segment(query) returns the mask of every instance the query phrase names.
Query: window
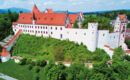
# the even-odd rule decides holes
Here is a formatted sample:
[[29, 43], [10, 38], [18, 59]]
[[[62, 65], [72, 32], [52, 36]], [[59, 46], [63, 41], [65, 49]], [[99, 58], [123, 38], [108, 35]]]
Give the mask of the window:
[[102, 35], [105, 36], [105, 34]]
[[52, 30], [52, 27], [51, 28]]
[[62, 30], [62, 28], [59, 29]]
[[57, 26], [55, 29], [57, 30]]
[[48, 32], [45, 33], [48, 34]]
[[53, 32], [50, 33], [53, 34]]
[[86, 33], [84, 33], [84, 36], [86, 36]]
[[62, 35], [61, 33], [60, 36], [61, 40], [63, 36]]
[[46, 28], [47, 30], [47, 27]]

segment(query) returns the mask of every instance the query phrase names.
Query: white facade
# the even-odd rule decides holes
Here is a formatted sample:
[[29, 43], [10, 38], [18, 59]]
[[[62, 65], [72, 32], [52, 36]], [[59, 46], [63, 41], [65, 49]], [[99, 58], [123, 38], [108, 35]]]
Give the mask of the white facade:
[[125, 21], [123, 22], [121, 21], [119, 15], [115, 21], [114, 26], [114, 32], [112, 33], [109, 32], [109, 30], [98, 30], [98, 23], [88, 23], [88, 29], [74, 28], [66, 28], [67, 24], [70, 24], [68, 16], [66, 18], [65, 24], [61, 26], [55, 25], [43, 25], [35, 24], [35, 20], [32, 21], [33, 24], [20, 24], [18, 23], [17, 25], [13, 25], [13, 30], [15, 34], [21, 29], [23, 34], [27, 34], [39, 36], [46, 37], [50, 37], [62, 40], [67, 40], [67, 39], [71, 41], [75, 41], [74, 42], [79, 44], [83, 43], [86, 47], [87, 45], [88, 50], [93, 51], [97, 50], [96, 49], [96, 48], [100, 48], [105, 50], [110, 56], [111, 57], [112, 57], [113, 51], [112, 51], [108, 48], [104, 47], [104, 45], [109, 45], [112, 49], [116, 48], [120, 46], [124, 49], [127, 50], [127, 45], [125, 43], [125, 36], [127, 23]]
[[88, 29], [71, 28], [66, 28], [65, 26], [61, 26], [47, 25], [43, 25], [27, 24], [23, 24], [13, 25], [13, 30], [15, 34], [16, 34], [19, 29], [22, 29], [22, 33], [25, 34], [35, 35], [38, 36], [49, 37], [49, 36], [53, 38], [64, 40], [69, 39], [71, 41], [73, 41], [80, 44], [82, 43], [87, 46], [87, 48], [91, 51], [95, 51], [96, 49], [96, 47], [103, 49], [104, 47], [104, 45], [108, 45], [112, 47], [113, 48], [119, 47], [118, 46], [119, 32], [109, 33], [109, 30], [98, 30], [98, 23], [89, 23], [88, 25]]
[[1, 56], [1, 61], [3, 62], [7, 62], [9, 59], [10, 61], [11, 55], [7, 55], [9, 56]]

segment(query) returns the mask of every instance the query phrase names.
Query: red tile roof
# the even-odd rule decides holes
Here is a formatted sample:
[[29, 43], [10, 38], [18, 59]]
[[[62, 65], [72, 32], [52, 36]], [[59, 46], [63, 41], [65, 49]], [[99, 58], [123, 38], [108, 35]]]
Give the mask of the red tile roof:
[[112, 48], [108, 48], [112, 51], [114, 51], [114, 49]]
[[73, 28], [73, 27], [70, 23], [69, 25], [68, 23], [67, 28]]
[[4, 46], [2, 50], [1, 56], [7, 56], [11, 55], [8, 51], [7, 52]]
[[130, 28], [128, 28], [127, 27], [126, 32], [130, 32]]
[[11, 45], [20, 34], [22, 32], [21, 28], [16, 34], [7, 44], [9, 47]]
[[[35, 24], [51, 25], [57, 25], [61, 26], [62, 24], [62, 27], [65, 23], [66, 17], [66, 13], [37, 13], [39, 14], [35, 14], [35, 19], [36, 17]], [[33, 13], [21, 13], [17, 23], [26, 24], [32, 24], [33, 20]]]
[[77, 20], [78, 16], [78, 14], [69, 14], [70, 22], [72, 24], [74, 24], [75, 20]]
[[26, 24], [32, 24], [33, 18], [33, 13], [20, 13], [19, 19], [18, 19], [17, 23]]
[[15, 25], [17, 25], [17, 22], [13, 22], [12, 24]]
[[40, 24], [49, 25], [57, 25], [61, 26], [65, 25], [66, 15], [66, 13], [41, 13], [40, 15], [38, 14], [34, 15], [36, 16], [36, 24]]
[[56, 25], [61, 26], [65, 25], [66, 15], [66, 13], [52, 13], [53, 12], [49, 9], [49, 12], [51, 11], [51, 13], [45, 13], [41, 13], [38, 9], [36, 5], [34, 5], [34, 7], [31, 13], [20, 13], [20, 14], [19, 18], [17, 22], [13, 23], [13, 25], [16, 25], [16, 23], [27, 24], [32, 24], [33, 20], [33, 16], [35, 16], [36, 20], [35, 19], [35, 24], [51, 25]]
[[48, 13], [53, 13], [53, 10], [51, 9], [46, 9]]
[[107, 61], [107, 63], [112, 63], [112, 60], [108, 60], [110, 61]]
[[[122, 22], [123, 22], [124, 18], [126, 18], [126, 15], [122, 14], [124, 15], [119, 15]], [[125, 21], [128, 22], [127, 18]]]
[[106, 45], [103, 46], [106, 47], [110, 48], [110, 46]]
[[129, 53], [130, 55], [130, 50], [126, 50], [125, 53]]
[[39, 9], [37, 7], [35, 3], [32, 11], [32, 13], [41, 13]]

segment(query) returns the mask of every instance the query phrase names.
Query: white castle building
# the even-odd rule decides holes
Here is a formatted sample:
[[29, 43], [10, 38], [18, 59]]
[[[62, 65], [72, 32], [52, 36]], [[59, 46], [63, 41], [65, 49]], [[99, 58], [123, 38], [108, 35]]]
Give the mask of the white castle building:
[[[80, 44], [82, 43], [87, 46], [87, 48], [91, 51], [95, 51], [97, 47], [98, 48], [104, 49], [106, 51], [112, 56], [111, 50], [112, 51], [114, 50], [112, 49], [119, 47], [120, 45], [123, 49], [127, 50], [127, 46], [125, 43], [125, 37], [127, 22], [127, 17], [124, 15], [119, 15], [116, 20], [114, 26], [114, 32], [112, 33], [109, 32], [109, 30], [98, 30], [98, 23], [88, 23], [88, 29], [83, 29], [81, 26], [83, 25], [81, 24], [84, 19], [84, 15], [81, 13], [77, 14], [59, 13], [55, 13], [50, 9], [48, 9], [43, 13], [39, 11], [36, 5], [34, 5], [34, 7], [31, 13], [21, 13], [19, 14], [19, 18], [17, 22], [13, 22], [13, 30], [15, 34], [21, 29], [23, 34], [27, 34], [39, 36], [47, 37], [51, 36], [50, 37], [62, 40], [70, 39], [68, 40], [73, 41]], [[73, 25], [75, 20], [79, 20], [78, 21], [79, 28], [74, 28]]]

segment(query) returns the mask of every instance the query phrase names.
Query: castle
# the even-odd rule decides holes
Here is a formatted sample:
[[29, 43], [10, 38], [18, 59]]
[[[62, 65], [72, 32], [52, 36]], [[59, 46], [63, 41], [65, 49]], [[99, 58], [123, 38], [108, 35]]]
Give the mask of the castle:
[[[82, 12], [81, 12], [78, 14], [59, 13], [54, 13], [52, 9], [45, 9], [47, 10], [43, 13], [39, 11], [36, 5], [35, 4], [31, 13], [21, 13], [19, 14], [19, 18], [17, 22], [13, 22], [13, 25], [12, 25], [14, 33], [16, 34], [19, 30], [22, 30], [22, 34], [27, 34], [39, 36], [56, 38], [57, 39], [64, 40], [68, 39], [71, 41], [73, 41], [80, 44], [82, 43], [87, 46], [88, 50], [93, 51], [95, 51], [97, 47], [98, 48], [104, 49], [112, 58], [112, 53], [113, 49], [118, 47], [120, 46], [125, 50], [127, 50], [128, 49], [126, 44], [125, 43], [125, 38], [127, 22], [127, 16], [125, 15], [119, 15], [115, 21], [114, 24], [114, 32], [110, 33], [109, 30], [98, 30], [98, 23], [88, 23], [88, 29], [83, 29], [82, 26], [82, 21], [84, 20], [84, 16]], [[74, 28], [73, 25], [75, 21], [76, 19], [78, 22], [79, 28]]]

